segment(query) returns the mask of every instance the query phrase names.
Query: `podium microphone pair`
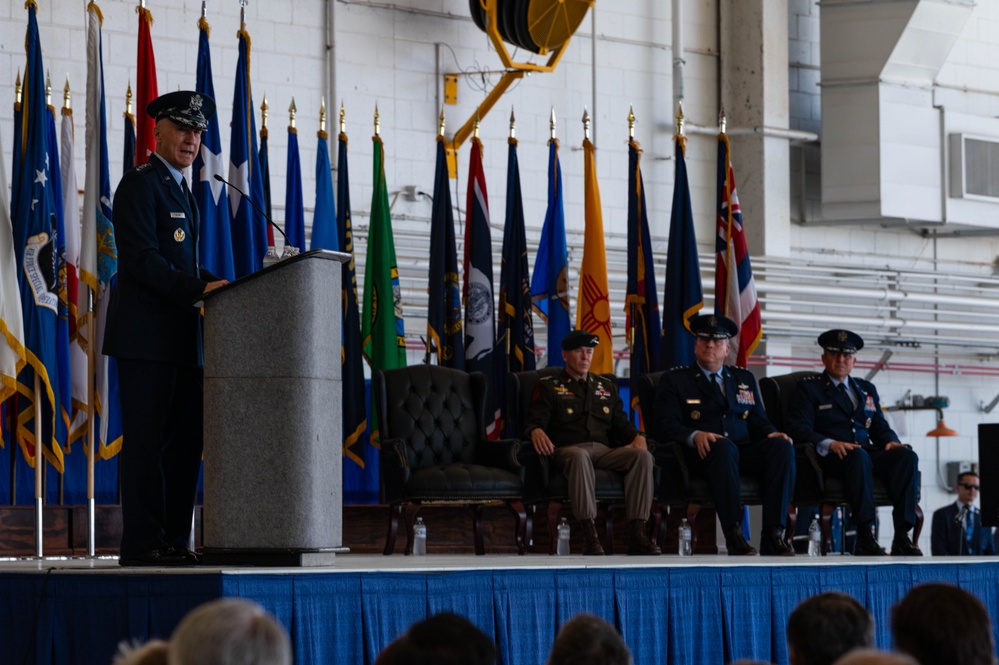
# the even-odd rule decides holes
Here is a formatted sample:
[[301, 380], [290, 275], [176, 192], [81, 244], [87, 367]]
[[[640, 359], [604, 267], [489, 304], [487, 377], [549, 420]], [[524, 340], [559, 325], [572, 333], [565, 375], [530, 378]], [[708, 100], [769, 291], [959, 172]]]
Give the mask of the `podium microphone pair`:
[[242, 190], [223, 178], [218, 174], [214, 174], [214, 179], [232, 188], [241, 194], [264, 218], [268, 223], [272, 227], [278, 231], [284, 239], [286, 247], [294, 247], [285, 232], [274, 222], [270, 218], [257, 204], [257, 203]]

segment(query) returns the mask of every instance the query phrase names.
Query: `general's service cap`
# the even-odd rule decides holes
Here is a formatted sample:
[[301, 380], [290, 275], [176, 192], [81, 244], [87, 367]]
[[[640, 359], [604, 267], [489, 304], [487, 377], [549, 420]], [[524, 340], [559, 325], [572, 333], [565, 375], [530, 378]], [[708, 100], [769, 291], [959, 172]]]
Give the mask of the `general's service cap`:
[[724, 316], [713, 314], [697, 315], [690, 319], [690, 330], [696, 337], [708, 339], [728, 339], [738, 334], [738, 326], [734, 321]]
[[215, 101], [209, 96], [193, 91], [176, 91], [159, 96], [146, 106], [146, 114], [158, 121], [165, 118], [171, 120], [179, 125], [202, 131], [207, 129], [209, 119], [215, 115]]
[[864, 342], [862, 338], [857, 334], [851, 331], [842, 329], [832, 329], [821, 334], [818, 338], [818, 344], [825, 350], [831, 352], [853, 354], [863, 348]]
[[596, 347], [600, 341], [598, 336], [583, 330], [574, 330], [566, 334], [561, 343], [562, 350], [569, 351], [584, 347]]

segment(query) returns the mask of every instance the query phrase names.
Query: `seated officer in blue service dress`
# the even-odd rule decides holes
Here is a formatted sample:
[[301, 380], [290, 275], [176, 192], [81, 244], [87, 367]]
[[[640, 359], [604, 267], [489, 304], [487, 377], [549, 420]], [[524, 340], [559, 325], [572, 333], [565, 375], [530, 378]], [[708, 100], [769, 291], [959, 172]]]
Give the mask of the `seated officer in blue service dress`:
[[981, 525], [981, 512], [974, 505], [980, 486], [979, 475], [969, 471], [958, 475], [956, 483], [957, 500], [935, 511], [932, 518], [931, 541], [931, 553], [935, 556], [958, 556], [963, 555], [978, 556], [995, 554], [992, 528]]
[[542, 377], [536, 387], [525, 430], [525, 438], [530, 439], [537, 454], [550, 457], [567, 479], [569, 496], [575, 517], [581, 523], [584, 540], [583, 555], [604, 555], [594, 523], [596, 512], [594, 469], [609, 469], [623, 474], [627, 517], [629, 521], [628, 555], [659, 555], [661, 550], [647, 537], [646, 523], [650, 515], [654, 489], [653, 471], [654, 463], [645, 436], [634, 427], [626, 415], [615, 383], [589, 372], [594, 347], [599, 343], [599, 337], [583, 330], [574, 330], [567, 334], [561, 344], [565, 368], [555, 375]]
[[121, 456], [122, 537], [119, 564], [126, 566], [164, 566], [197, 563], [197, 556], [188, 550], [202, 449], [203, 395], [201, 313], [194, 305], [206, 293], [227, 283], [198, 266], [199, 211], [183, 176], [198, 154], [202, 132], [216, 110], [212, 98], [189, 90], [167, 93], [150, 102], [145, 112], [155, 120], [156, 152], [144, 163], [124, 175], [115, 194], [113, 221], [119, 260], [118, 283], [111, 295], [103, 352], [117, 358], [122, 412], [123, 441]]
[[871, 382], [849, 376], [855, 364], [855, 353], [864, 347], [863, 339], [852, 331], [835, 329], [827, 331], [818, 337], [818, 344], [823, 348], [822, 361], [826, 369], [821, 375], [799, 381], [793, 394], [787, 418], [789, 432], [798, 442], [810, 442], [815, 445], [823, 472], [844, 478], [853, 521], [857, 527], [856, 555], [879, 556], [887, 555], [872, 535], [872, 527], [876, 514], [872, 496], [872, 482], [874, 473], [886, 484], [893, 506], [894, 536], [891, 555], [921, 556], [922, 552], [913, 544], [907, 532], [916, 524], [918, 457], [910, 448], [902, 444], [883, 414], [877, 391]]
[[758, 552], [743, 538], [739, 472], [760, 477], [764, 498], [762, 521], [761, 550], [764, 555], [793, 556], [793, 550], [784, 542], [784, 533], [795, 476], [794, 452], [790, 436], [777, 431], [766, 415], [755, 378], [747, 369], [724, 365], [730, 349], [729, 339], [738, 333], [737, 323], [723, 316], [702, 315], [691, 318], [690, 330], [696, 337], [694, 351], [697, 364], [673, 369], [664, 373], [656, 393], [653, 415], [655, 425], [654, 436], [682, 443], [688, 466], [702, 469], [706, 472], [729, 555], [754, 555]]

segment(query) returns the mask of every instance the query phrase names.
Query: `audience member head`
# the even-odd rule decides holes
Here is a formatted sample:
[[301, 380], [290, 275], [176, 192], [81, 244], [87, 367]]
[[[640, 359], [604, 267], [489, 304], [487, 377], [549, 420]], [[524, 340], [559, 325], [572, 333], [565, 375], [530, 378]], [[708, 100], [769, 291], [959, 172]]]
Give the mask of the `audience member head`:
[[979, 475], [969, 470], [958, 475], [955, 489], [957, 493], [958, 499], [962, 504], [970, 506], [974, 504], [978, 496], [980, 485]]
[[546, 665], [632, 665], [632, 657], [622, 637], [612, 625], [598, 617], [583, 613], [575, 616], [562, 627], [553, 644], [548, 660]]
[[466, 618], [452, 613], [443, 612], [435, 615], [410, 627], [408, 631], [390, 644], [376, 658], [375, 665], [494, 665], [496, 658], [494, 645], [491, 639]]
[[158, 639], [154, 639], [142, 644], [129, 644], [124, 642], [119, 645], [119, 652], [113, 657], [112, 665], [168, 665], [169, 646], [167, 642]]
[[836, 592], [826, 592], [808, 598], [800, 603], [789, 616], [786, 631], [790, 663], [794, 665], [830, 665], [844, 654], [859, 647], [872, 647], [874, 638], [874, 622], [869, 612], [851, 596]]
[[871, 648], [863, 648], [861, 649], [854, 649], [835, 661], [833, 665], [919, 665], [915, 660], [906, 655], [886, 652]]
[[995, 661], [994, 641], [990, 617], [982, 603], [973, 595], [955, 586], [941, 583], [931, 583], [914, 587], [892, 610], [891, 626], [896, 650], [912, 655], [921, 665], [937, 665], [950, 662], [965, 665], [993, 665]]
[[169, 665], [290, 665], [292, 661], [290, 641], [287, 632], [276, 619], [257, 604], [243, 599], [221, 599], [200, 605], [187, 614], [174, 631], [170, 641]]

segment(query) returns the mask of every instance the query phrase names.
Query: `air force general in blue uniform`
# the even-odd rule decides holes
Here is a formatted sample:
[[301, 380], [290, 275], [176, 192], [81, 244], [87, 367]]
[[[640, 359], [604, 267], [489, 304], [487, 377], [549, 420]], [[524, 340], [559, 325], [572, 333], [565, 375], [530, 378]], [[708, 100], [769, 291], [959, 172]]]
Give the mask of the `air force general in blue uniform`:
[[776, 429], [766, 416], [755, 377], [746, 369], [723, 365], [729, 353], [729, 339], [737, 334], [737, 324], [723, 316], [704, 315], [691, 318], [690, 329], [697, 338], [695, 349], [697, 364], [665, 372], [657, 389], [654, 412], [655, 436], [682, 443], [688, 465], [705, 470], [730, 555], [751, 555], [757, 552], [742, 536], [739, 472], [759, 477], [764, 493], [762, 523], [761, 552], [766, 555], [794, 555], [784, 540], [784, 529], [795, 476], [794, 453], [790, 438]]
[[819, 335], [818, 342], [823, 349], [822, 360], [826, 370], [820, 376], [799, 380], [793, 395], [787, 418], [789, 434], [798, 442], [810, 442], [815, 445], [823, 472], [844, 477], [847, 495], [858, 535], [855, 554], [881, 556], [886, 554], [873, 537], [871, 528], [876, 515], [872, 495], [872, 478], [875, 473], [886, 484], [893, 506], [894, 537], [892, 547], [893, 556], [918, 556], [922, 554], [907, 534], [915, 526], [918, 490], [918, 457], [910, 448], [902, 444], [883, 414], [877, 391], [872, 383], [850, 376], [857, 351], [864, 347], [862, 337], [850, 331], [834, 329]]
[[122, 520], [121, 565], [181, 565], [198, 562], [188, 548], [202, 449], [202, 334], [200, 310], [194, 305], [205, 293], [226, 283], [198, 266], [199, 211], [182, 175], [200, 149], [200, 136], [216, 107], [212, 99], [194, 92], [177, 91], [152, 100], [145, 112], [155, 119], [156, 152], [147, 161], [124, 175], [117, 189], [112, 213], [119, 260], [118, 283], [111, 296], [103, 353], [117, 358], [123, 423], [123, 444], [121, 456]]

